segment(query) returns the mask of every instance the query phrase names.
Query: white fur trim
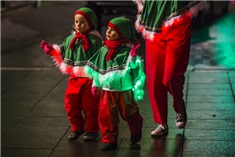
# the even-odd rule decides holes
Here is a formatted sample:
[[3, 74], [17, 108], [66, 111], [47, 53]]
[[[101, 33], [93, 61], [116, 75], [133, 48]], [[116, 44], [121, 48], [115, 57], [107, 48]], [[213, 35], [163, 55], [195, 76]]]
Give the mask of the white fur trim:
[[[102, 39], [102, 37], [98, 31], [96, 30], [92, 31], [88, 34], [92, 34], [97, 36]], [[74, 31], [72, 31], [71, 34], [76, 34], [76, 32]]]
[[142, 12], [143, 10], [143, 0], [133, 0], [133, 3], [134, 1], [137, 5], [137, 8], [138, 12]]
[[62, 63], [59, 67], [60, 71], [64, 74], [68, 75], [72, 75], [78, 77], [88, 77], [88, 75], [84, 73], [84, 70], [85, 66], [83, 66], [77, 67], [79, 66], [74, 67], [69, 65], [65, 63]]
[[142, 25], [141, 25], [139, 21], [140, 21], [140, 14], [138, 14], [137, 17], [137, 19], [135, 23], [135, 27], [137, 31], [141, 33], [143, 38], [146, 39], [153, 41], [154, 35], [158, 34], [158, 33], [151, 31], [145, 30], [145, 27]]
[[53, 44], [53, 48], [58, 51], [60, 51], [60, 46], [56, 44]]
[[172, 26], [175, 21], [179, 20], [182, 16], [180, 15], [178, 16], [176, 16], [167, 21], [162, 25], [165, 27], [167, 27]]
[[62, 63], [59, 67], [59, 68], [62, 73], [67, 75], [68, 74], [73, 74], [70, 72], [74, 71], [73, 70], [72, 71], [73, 67], [68, 65], [64, 63]]
[[[145, 29], [145, 26], [140, 24], [141, 14], [139, 14], [138, 13], [137, 18], [135, 22], [135, 27], [137, 31], [141, 33], [143, 38], [146, 39], [153, 41], [154, 36], [158, 34], [160, 33], [158, 33], [153, 31], [149, 31]], [[196, 5], [189, 9], [191, 19], [192, 18], [197, 16], [200, 10], [201, 11], [207, 4], [207, 2], [206, 1], [202, 1], [200, 2]], [[183, 18], [185, 18], [181, 15], [173, 17], [172, 18], [164, 23], [163, 26], [166, 27], [172, 26], [173, 23], [177, 20], [178, 20], [183, 17]], [[137, 3], [141, 0], [132, 0], [135, 1]]]
[[61, 53], [60, 46], [56, 44], [53, 44], [53, 47], [57, 53], [56, 53], [52, 56], [51, 57], [53, 58], [53, 62], [55, 62], [55, 64], [58, 68], [61, 64], [63, 59], [62, 60]]
[[78, 66], [80, 67], [76, 66], [78, 67], [73, 67], [73, 74], [78, 77], [88, 77], [88, 75], [84, 73], [84, 70], [85, 66]]

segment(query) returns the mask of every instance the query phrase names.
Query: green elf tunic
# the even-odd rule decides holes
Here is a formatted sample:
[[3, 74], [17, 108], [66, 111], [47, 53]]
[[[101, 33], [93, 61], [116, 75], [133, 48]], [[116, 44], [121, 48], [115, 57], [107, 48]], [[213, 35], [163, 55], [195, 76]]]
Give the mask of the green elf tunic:
[[122, 46], [118, 48], [115, 57], [111, 60], [107, 60], [105, 59], [109, 49], [105, 46], [102, 46], [98, 51], [87, 63], [86, 68], [85, 66], [85, 71], [89, 76], [93, 78], [93, 86], [96, 86], [104, 90], [111, 91], [118, 91], [120, 92], [133, 89], [134, 93], [134, 99], [137, 101], [143, 99], [144, 92], [143, 89], [144, 84], [145, 80], [145, 75], [143, 69], [143, 62], [138, 56], [134, 57], [130, 57], [129, 53], [131, 49], [129, 46]]
[[139, 14], [137, 15], [137, 19], [135, 23], [135, 26], [138, 32], [141, 32], [144, 38], [151, 39], [151, 38], [154, 34], [159, 33], [162, 31], [162, 27], [165, 26], [165, 27], [170, 26], [174, 23], [175, 20], [178, 20], [187, 13], [188, 13], [189, 16], [193, 17], [197, 15], [199, 11], [203, 9], [207, 2], [203, 1], [184, 1], [170, 0], [172, 1], [165, 0], [155, 1], [148, 0], [144, 1], [136, 0], [135, 2], [137, 3]]
[[87, 62], [102, 45], [102, 41], [100, 36], [99, 35], [96, 31], [91, 31], [87, 36], [90, 42], [90, 46], [88, 50], [84, 52], [83, 46], [82, 48], [81, 39], [76, 42], [74, 50], [70, 50], [70, 44], [72, 40], [75, 36], [75, 34], [72, 34], [65, 39], [62, 45], [58, 46], [59, 45], [53, 45], [53, 47], [57, 50], [59, 55], [55, 56], [54, 59], [57, 65], [61, 71], [62, 73], [70, 75], [76, 77], [88, 77], [84, 72], [84, 68]]

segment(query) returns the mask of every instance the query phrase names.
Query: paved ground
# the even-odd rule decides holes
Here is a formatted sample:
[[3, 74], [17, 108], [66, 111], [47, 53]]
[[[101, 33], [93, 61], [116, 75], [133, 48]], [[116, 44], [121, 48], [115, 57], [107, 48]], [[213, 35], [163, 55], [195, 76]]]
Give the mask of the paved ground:
[[[186, 75], [186, 81], [184, 93], [187, 106], [188, 118], [188, 124], [185, 129], [177, 129], [174, 123], [175, 114], [172, 108], [172, 100], [169, 96], [169, 135], [163, 138], [153, 139], [150, 136], [151, 130], [155, 128], [153, 121], [147, 92], [143, 101], [139, 102], [140, 112], [144, 118], [143, 137], [141, 141], [135, 145], [131, 145], [129, 140], [130, 136], [126, 123], [121, 121], [120, 126], [119, 147], [117, 151], [105, 152], [101, 152], [99, 149], [101, 143], [100, 138], [95, 142], [84, 142], [82, 138], [72, 142], [67, 141], [67, 135], [70, 128], [63, 106], [63, 96], [68, 78], [60, 73], [58, 69], [54, 67], [50, 57], [44, 54], [39, 45], [41, 40], [44, 39], [52, 43], [61, 43], [71, 30], [73, 12], [77, 9], [85, 4], [85, 2], [54, 2], [44, 2], [39, 9], [28, 7], [2, 13], [1, 28], [1, 123], [1, 157], [8, 157], [110, 157], [150, 157], [157, 156], [222, 157], [235, 156], [235, 48], [235, 36], [234, 14], [232, 12], [214, 23], [209, 27], [193, 31], [190, 62]], [[144, 53], [144, 44], [141, 39], [142, 44], [141, 49]]]

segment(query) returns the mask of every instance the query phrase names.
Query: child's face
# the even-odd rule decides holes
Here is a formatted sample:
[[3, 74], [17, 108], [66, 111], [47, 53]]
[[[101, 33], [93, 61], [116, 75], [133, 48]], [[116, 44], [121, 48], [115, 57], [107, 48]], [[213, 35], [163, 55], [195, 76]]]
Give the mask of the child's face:
[[83, 33], [88, 30], [89, 30], [89, 26], [86, 19], [85, 18], [85, 17], [79, 14], [77, 14], [76, 16], [75, 14], [74, 22], [74, 26], [75, 30], [79, 33]]
[[115, 40], [119, 39], [119, 35], [118, 34], [113, 28], [109, 27], [108, 26], [106, 33], [106, 39], [109, 40]]

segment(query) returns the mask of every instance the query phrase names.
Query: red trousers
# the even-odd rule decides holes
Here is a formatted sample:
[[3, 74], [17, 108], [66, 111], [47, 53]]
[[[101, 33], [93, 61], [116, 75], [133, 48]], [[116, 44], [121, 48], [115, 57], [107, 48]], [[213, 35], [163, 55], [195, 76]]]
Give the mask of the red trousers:
[[[68, 116], [71, 126], [71, 130], [74, 131], [79, 131], [83, 129], [85, 129], [87, 133], [88, 132], [98, 132], [99, 128], [98, 123], [98, 117], [99, 99], [98, 101], [94, 99], [91, 93], [91, 90], [92, 80], [88, 78], [79, 77], [73, 78], [71, 76], [68, 82], [68, 86], [65, 93], [65, 98], [64, 100], [65, 104], [64, 106]], [[83, 118], [82, 112], [84, 113], [84, 117]]]
[[103, 89], [100, 102], [99, 115], [99, 123], [100, 129], [102, 133], [102, 142], [105, 143], [117, 143], [118, 133], [119, 116], [118, 112], [119, 110], [120, 115], [124, 121], [125, 120], [128, 124], [129, 129], [131, 133], [132, 134], [139, 134], [142, 129], [143, 119], [139, 112], [139, 109], [137, 105], [134, 101], [133, 98], [133, 94], [131, 90], [120, 92], [104, 91]]
[[187, 68], [188, 63], [189, 59], [190, 46], [191, 26], [191, 18], [187, 16], [181, 23], [175, 24], [165, 29], [159, 34], [154, 37], [154, 41], [146, 40], [146, 69], [148, 92], [151, 104], [154, 121], [156, 123], [163, 124], [167, 124], [168, 108], [167, 96], [169, 91], [173, 98], [173, 105], [175, 112], [179, 113], [183, 111], [182, 105], [183, 101], [183, 87], [185, 79], [184, 74]]

